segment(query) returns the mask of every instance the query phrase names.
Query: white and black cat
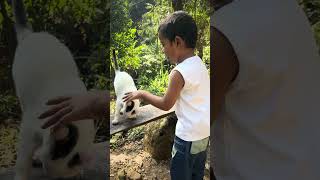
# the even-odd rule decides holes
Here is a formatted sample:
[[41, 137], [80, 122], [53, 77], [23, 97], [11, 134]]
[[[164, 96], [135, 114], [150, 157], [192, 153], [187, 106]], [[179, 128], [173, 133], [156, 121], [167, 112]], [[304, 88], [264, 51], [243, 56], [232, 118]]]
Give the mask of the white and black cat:
[[83, 168], [88, 162], [83, 162], [91, 158], [90, 154], [94, 139], [95, 134], [93, 120], [89, 120], [77, 121], [63, 125], [59, 125], [55, 130], [51, 129], [41, 129], [40, 125], [44, 122], [36, 117], [49, 108], [45, 104], [48, 99], [63, 95], [85, 93], [87, 90], [84, 84], [79, 77], [78, 70], [72, 55], [67, 47], [51, 34], [44, 32], [35, 32], [28, 26], [27, 20], [22, 0], [14, 0], [12, 2], [15, 18], [18, 43], [15, 54], [12, 70], [16, 91], [18, 97], [20, 102], [23, 114], [20, 129], [20, 133], [16, 166], [15, 180], [30, 180], [30, 172], [32, 165], [33, 156], [36, 156], [42, 163], [45, 174], [52, 178], [69, 177], [80, 175]]
[[127, 72], [121, 71], [118, 65], [115, 53], [115, 50], [113, 50], [113, 58], [115, 66], [115, 75], [114, 84], [115, 92], [117, 97], [116, 102], [116, 107], [115, 111], [114, 120], [112, 120], [112, 124], [115, 125], [120, 123], [127, 119], [131, 119], [136, 118], [139, 109], [140, 103], [141, 102], [137, 99], [134, 100], [129, 102], [123, 102], [123, 98], [125, 94], [129, 92], [136, 91], [137, 89], [133, 80], [133, 79]]

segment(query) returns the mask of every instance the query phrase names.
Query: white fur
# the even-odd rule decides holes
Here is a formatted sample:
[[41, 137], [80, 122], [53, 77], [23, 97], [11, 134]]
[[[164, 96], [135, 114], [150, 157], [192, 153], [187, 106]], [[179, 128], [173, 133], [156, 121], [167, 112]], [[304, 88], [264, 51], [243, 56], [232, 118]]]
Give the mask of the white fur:
[[31, 168], [33, 156], [37, 148], [37, 153], [45, 168], [47, 174], [52, 177], [67, 177], [76, 175], [80, 173], [82, 167], [79, 167], [71, 169], [67, 167], [67, 162], [72, 158], [75, 153], [85, 153], [89, 151], [93, 144], [94, 138], [94, 126], [92, 120], [86, 120], [71, 122], [78, 128], [79, 136], [77, 143], [72, 151], [65, 158], [54, 161], [50, 160], [50, 146], [54, 138], [54, 134], [50, 133], [50, 129], [43, 130], [40, 127], [44, 120], [39, 120], [37, 117], [48, 108], [45, 104], [47, 100], [57, 96], [83, 93], [87, 91], [85, 86], [79, 77], [76, 65], [70, 52], [66, 46], [61, 43], [53, 36], [47, 33], [27, 33], [19, 42], [16, 52], [13, 65], [13, 76], [16, 90], [23, 112], [16, 167], [16, 173], [15, 180], [28, 180]]
[[[129, 118], [129, 119], [136, 118], [139, 109], [140, 101], [136, 99], [137, 100], [133, 100], [134, 104], [134, 107], [131, 111], [127, 112], [126, 111], [127, 106], [133, 102], [128, 102], [124, 103], [122, 98], [124, 97], [127, 92], [137, 91], [137, 89], [134, 82], [132, 77], [127, 73], [122, 71], [117, 70], [115, 74], [114, 85], [115, 91], [117, 98], [116, 103], [116, 107], [114, 119], [111, 124], [117, 124]], [[132, 112], [135, 111], [135, 113]]]

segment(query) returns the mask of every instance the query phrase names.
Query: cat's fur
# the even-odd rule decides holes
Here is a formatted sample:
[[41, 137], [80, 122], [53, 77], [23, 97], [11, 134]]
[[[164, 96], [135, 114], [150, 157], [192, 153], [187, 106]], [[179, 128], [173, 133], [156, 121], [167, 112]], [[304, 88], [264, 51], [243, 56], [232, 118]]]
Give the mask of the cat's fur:
[[126, 72], [122, 71], [121, 72], [116, 59], [115, 50], [113, 50], [113, 58], [115, 66], [115, 73], [114, 86], [117, 99], [116, 100], [116, 107], [114, 116], [114, 120], [112, 120], [112, 124], [118, 124], [122, 122], [127, 119], [131, 119], [136, 118], [137, 114], [139, 110], [140, 102], [138, 99], [128, 102], [123, 102], [123, 97], [126, 95], [124, 94], [130, 92], [134, 91], [138, 91], [133, 80], [133, 78]]
[[65, 125], [61, 125], [55, 131], [49, 128], [44, 130], [40, 128], [44, 121], [37, 118], [40, 114], [49, 108], [45, 104], [48, 99], [63, 95], [84, 93], [87, 91], [84, 83], [80, 80], [77, 67], [71, 54], [67, 47], [51, 34], [44, 32], [34, 33], [31, 28], [27, 26], [27, 22], [22, 0], [12, 0], [13, 7], [16, 23], [16, 28], [18, 43], [15, 54], [12, 70], [16, 91], [22, 110], [22, 120], [20, 128], [20, 135], [16, 165], [16, 169], [15, 180], [31, 180], [29, 176], [32, 165], [32, 160], [33, 156], [37, 156], [42, 163], [45, 173], [50, 177], [65, 177], [76, 176], [80, 174], [84, 166], [83, 161], [89, 159], [91, 149], [94, 139], [94, 127], [93, 120], [88, 120], [76, 121]]

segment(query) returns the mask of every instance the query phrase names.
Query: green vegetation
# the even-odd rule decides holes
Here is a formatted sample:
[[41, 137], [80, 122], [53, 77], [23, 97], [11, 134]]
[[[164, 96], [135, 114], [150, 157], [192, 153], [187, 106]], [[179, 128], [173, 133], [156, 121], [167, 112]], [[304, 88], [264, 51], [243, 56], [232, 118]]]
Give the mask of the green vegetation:
[[[173, 66], [169, 64], [162, 52], [162, 48], [158, 38], [157, 30], [160, 23], [168, 14], [174, 12], [171, 0], [144, 0], [140, 1], [124, 0], [119, 1], [113, 1], [111, 5], [111, 50], [116, 48], [118, 62], [121, 69], [128, 72], [134, 79], [139, 89], [147, 90], [155, 94], [159, 95], [163, 94], [166, 89], [168, 82], [168, 76]], [[199, 38], [196, 50], [196, 54], [203, 58], [203, 60], [209, 68], [210, 61], [209, 56], [209, 16], [208, 1], [201, 1], [193, 0], [191, 1], [182, 1], [183, 9], [193, 16], [196, 21], [199, 31]], [[114, 76], [113, 68], [111, 68], [111, 80]], [[113, 86], [109, 88], [113, 91]]]
[[[116, 48], [118, 63], [121, 69], [129, 73], [134, 79], [138, 88], [146, 90], [158, 95], [163, 95], [168, 85], [168, 77], [170, 72], [173, 67], [166, 59], [159, 40], [157, 31], [161, 20], [174, 11], [171, 0], [142, 0], [138, 1], [128, 0], [122, 0], [118, 1], [113, 1], [111, 5], [111, 50]], [[199, 37], [196, 49], [196, 54], [200, 56], [209, 68], [210, 64], [209, 30], [209, 10], [207, 1], [201, 1], [193, 0], [191, 1], [183, 1], [182, 5], [182, 9], [188, 12], [196, 21], [199, 31]], [[127, 141], [143, 138], [145, 132], [145, 126], [130, 129], [127, 133], [119, 133], [111, 137], [110, 144], [110, 148], [116, 148], [122, 145]], [[114, 79], [114, 74], [113, 67], [111, 67], [111, 79]], [[111, 101], [110, 112], [113, 113], [114, 105]], [[109, 90], [114, 91], [111, 85]]]
[[[24, 0], [25, 8], [28, 15], [28, 20], [36, 32], [42, 31], [46, 31], [54, 35], [70, 49], [78, 65], [81, 77], [88, 89], [107, 89], [109, 73], [108, 70], [109, 51], [105, 50], [109, 48], [110, 40], [110, 16], [109, 12], [110, 4], [110, 0], [78, 0], [80, 1], [64, 0], [47, 1], [37, 0]], [[15, 95], [11, 71], [11, 67], [16, 44], [11, 5], [8, 5], [6, 0], [0, 0], [0, 95], [0, 111], [0, 119], [20, 116], [19, 106], [16, 106], [17, 102]]]
[[[318, 47], [320, 47], [320, 0], [299, 0], [299, 3], [305, 12], [308, 18], [313, 29], [318, 46]], [[320, 52], [320, 48], [319, 48], [319, 52]]]

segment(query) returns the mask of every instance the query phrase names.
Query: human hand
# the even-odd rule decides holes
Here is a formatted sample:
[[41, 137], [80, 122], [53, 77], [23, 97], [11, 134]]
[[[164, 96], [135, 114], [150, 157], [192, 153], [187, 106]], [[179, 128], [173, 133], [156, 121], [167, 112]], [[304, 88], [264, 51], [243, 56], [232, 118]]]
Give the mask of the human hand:
[[39, 116], [39, 119], [50, 118], [44, 122], [42, 126], [43, 129], [47, 128], [55, 124], [64, 122], [68, 122], [86, 119], [93, 118], [99, 115], [103, 109], [106, 109], [107, 102], [108, 102], [106, 94], [107, 93], [89, 92], [88, 93], [70, 96], [63, 96], [54, 98], [45, 103], [51, 107]]
[[139, 90], [136, 91], [125, 93], [125, 96], [122, 98], [124, 102], [128, 102], [133, 100], [136, 99], [141, 99], [142, 97], [143, 91]]

